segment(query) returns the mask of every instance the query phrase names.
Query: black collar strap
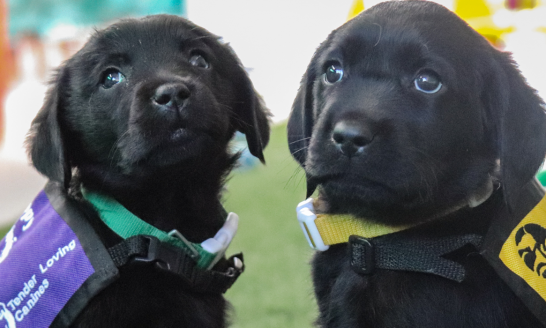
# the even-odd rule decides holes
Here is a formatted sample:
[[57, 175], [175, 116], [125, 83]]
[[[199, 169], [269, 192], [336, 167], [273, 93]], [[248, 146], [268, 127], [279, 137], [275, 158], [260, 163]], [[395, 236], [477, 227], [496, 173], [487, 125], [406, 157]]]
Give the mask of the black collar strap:
[[351, 262], [351, 267], [357, 272], [363, 274], [372, 274], [375, 269], [382, 269], [408, 271], [427, 273], [436, 275], [459, 282], [463, 282], [465, 275], [465, 268], [460, 264], [442, 257], [470, 244], [479, 249], [482, 241], [482, 236], [471, 234], [431, 238], [424, 238], [420, 236], [411, 236], [410, 229], [398, 233], [396, 239], [382, 237], [372, 238], [366, 238], [352, 235], [349, 239]]
[[120, 243], [108, 249], [108, 252], [117, 267], [121, 267], [129, 263], [133, 264], [154, 265], [160, 270], [172, 273], [183, 279], [187, 284], [191, 290], [204, 293], [225, 293], [233, 284], [244, 270], [244, 267], [242, 254], [235, 255], [228, 259], [229, 265], [227, 271], [223, 272], [217, 271], [213, 269], [207, 270], [198, 267], [194, 259], [184, 250], [161, 241], [153, 236], [137, 235], [126, 239]]

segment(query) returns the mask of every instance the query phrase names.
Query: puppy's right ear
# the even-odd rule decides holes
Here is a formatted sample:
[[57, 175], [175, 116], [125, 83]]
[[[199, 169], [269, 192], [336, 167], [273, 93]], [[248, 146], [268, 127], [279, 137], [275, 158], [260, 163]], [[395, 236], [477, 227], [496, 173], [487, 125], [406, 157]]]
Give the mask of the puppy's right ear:
[[501, 181], [504, 190], [505, 200], [512, 210], [516, 207], [518, 198], [525, 185], [532, 180], [544, 161], [546, 153], [546, 114], [543, 100], [539, 97], [536, 91], [529, 86], [509, 54], [497, 52], [496, 61], [491, 61], [494, 74], [487, 77], [487, 87], [485, 91], [486, 97], [489, 101], [489, 111], [495, 119], [501, 171]]
[[304, 167], [306, 159], [314, 122], [314, 115], [313, 111], [314, 103], [313, 91], [316, 75], [311, 64], [310, 64], [301, 81], [299, 90], [292, 106], [287, 126], [289, 149], [293, 157]]
[[39, 172], [47, 177], [51, 180], [59, 182], [67, 189], [72, 175], [66, 152], [66, 145], [63, 138], [62, 124], [60, 121], [60, 117], [64, 100], [62, 93], [68, 88], [68, 75], [65, 67], [61, 67], [52, 82], [45, 99], [44, 104], [33, 121], [26, 140], [28, 154], [32, 163]]
[[[308, 67], [301, 81], [299, 90], [294, 101], [287, 125], [287, 129], [289, 148], [291, 154], [299, 163], [304, 169], [313, 128], [314, 122], [314, 88], [316, 77], [313, 64], [317, 56], [317, 52]], [[308, 176], [306, 177], [307, 191], [307, 197], [311, 196], [317, 187], [316, 182]]]

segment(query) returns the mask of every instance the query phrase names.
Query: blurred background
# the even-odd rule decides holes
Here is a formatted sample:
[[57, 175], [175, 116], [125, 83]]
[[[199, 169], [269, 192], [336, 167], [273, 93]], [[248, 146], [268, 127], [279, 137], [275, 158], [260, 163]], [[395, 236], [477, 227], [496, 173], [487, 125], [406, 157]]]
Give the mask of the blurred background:
[[[247, 152], [226, 186], [225, 209], [238, 213], [241, 219], [239, 232], [230, 248], [230, 252], [244, 251], [248, 270], [227, 294], [235, 309], [233, 327], [311, 327], [316, 311], [311, 284], [308, 263], [312, 254], [296, 222], [295, 205], [305, 197], [304, 175], [290, 156], [285, 135], [286, 121], [302, 75], [314, 51], [331, 31], [364, 9], [381, 1], [374, 0], [288, 0], [266, 1], [244, 0], [0, 0], [0, 238], [45, 184], [45, 180], [29, 166], [23, 146], [25, 135], [43, 100], [49, 78], [56, 67], [80, 48], [92, 32], [120, 18], [162, 13], [181, 15], [204, 27], [229, 42], [247, 68], [257, 90], [261, 93], [272, 112], [274, 124], [271, 141], [265, 153], [267, 166], [259, 165]], [[444, 5], [457, 13], [499, 49], [512, 52], [529, 84], [546, 99], [546, 0], [438, 0]], [[235, 139], [234, 147], [242, 150], [247, 146], [243, 135]]]

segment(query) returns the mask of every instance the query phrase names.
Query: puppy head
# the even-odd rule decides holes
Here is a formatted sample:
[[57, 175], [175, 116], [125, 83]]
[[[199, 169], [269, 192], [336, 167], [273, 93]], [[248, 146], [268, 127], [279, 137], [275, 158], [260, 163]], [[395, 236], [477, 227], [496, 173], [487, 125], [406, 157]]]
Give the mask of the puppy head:
[[82, 49], [59, 68], [42, 108], [32, 124], [28, 140], [30, 157], [35, 167], [45, 176], [68, 185], [73, 167], [77, 167], [84, 174], [115, 175], [129, 177], [193, 163], [203, 164], [226, 153], [227, 144], [237, 129], [246, 135], [251, 153], [263, 161], [263, 150], [269, 139], [268, 113], [237, 57], [228, 45], [219, 42], [218, 37], [180, 17], [165, 15], [159, 15], [138, 19], [124, 20], [94, 34]]
[[509, 203], [515, 199], [519, 190], [532, 178], [543, 160], [546, 152], [546, 119], [542, 101], [526, 83], [508, 55], [494, 49], [477, 33], [450, 11], [435, 3], [423, 1], [384, 2], [366, 11], [333, 32], [317, 50], [304, 76], [288, 122], [288, 136], [291, 153], [306, 171], [309, 195], [320, 184], [321, 195], [329, 202], [331, 211], [345, 212], [395, 224], [429, 219], [487, 195], [491, 189], [491, 178], [500, 167], [500, 179]]

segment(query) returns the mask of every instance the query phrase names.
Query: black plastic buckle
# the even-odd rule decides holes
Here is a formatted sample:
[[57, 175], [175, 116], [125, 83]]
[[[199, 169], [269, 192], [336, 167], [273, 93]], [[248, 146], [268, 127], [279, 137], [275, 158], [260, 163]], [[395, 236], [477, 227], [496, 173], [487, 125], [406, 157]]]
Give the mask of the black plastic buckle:
[[147, 254], [140, 256], [136, 256], [133, 258], [133, 262], [144, 264], [154, 264], [160, 269], [168, 271], [177, 272], [178, 268], [180, 264], [180, 256], [176, 250], [172, 247], [163, 243], [156, 237], [147, 235], [141, 236], [147, 241], [148, 245], [147, 250]]
[[351, 258], [350, 262], [352, 269], [356, 272], [360, 274], [370, 274], [374, 271], [375, 267], [374, 256], [374, 246], [370, 240], [360, 236], [352, 235], [349, 239]]

